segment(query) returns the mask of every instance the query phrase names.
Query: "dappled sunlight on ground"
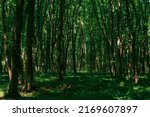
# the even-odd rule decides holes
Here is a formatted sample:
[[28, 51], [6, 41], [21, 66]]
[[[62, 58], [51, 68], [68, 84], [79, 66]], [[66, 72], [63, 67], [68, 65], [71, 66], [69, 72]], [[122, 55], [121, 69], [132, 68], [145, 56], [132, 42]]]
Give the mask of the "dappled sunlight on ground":
[[[110, 100], [122, 100], [141, 99], [150, 99], [150, 82], [147, 82], [148, 78], [141, 78], [141, 83], [135, 85], [133, 81], [131, 81], [124, 79], [121, 80], [115, 77], [113, 78], [109, 76], [105, 77], [105, 75], [79, 74], [74, 77], [69, 75], [65, 76], [64, 80], [59, 81], [55, 78], [57, 77], [43, 77], [45, 76], [36, 77], [35, 81], [36, 87], [37, 85], [37, 90], [33, 91], [34, 92], [28, 93], [20, 92], [21, 96], [23, 96], [25, 100], [26, 99], [47, 99], [45, 100], [54, 99], [84, 99], [88, 100], [91, 99]], [[4, 89], [6, 90], [8, 83], [4, 83], [4, 85], [0, 87], [0, 97], [4, 96]]]

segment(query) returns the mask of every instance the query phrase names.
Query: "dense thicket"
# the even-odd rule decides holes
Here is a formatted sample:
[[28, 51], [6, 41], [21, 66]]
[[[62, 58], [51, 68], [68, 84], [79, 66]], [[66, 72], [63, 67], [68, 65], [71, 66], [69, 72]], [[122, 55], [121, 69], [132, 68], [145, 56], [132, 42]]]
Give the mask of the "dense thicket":
[[8, 94], [12, 96], [16, 96], [18, 89], [18, 79], [20, 80], [25, 91], [32, 91], [34, 80], [33, 74], [43, 73], [48, 74], [58, 74], [58, 79], [63, 79], [63, 75], [68, 72], [76, 73], [81, 72], [91, 72], [107, 73], [113, 76], [117, 76], [121, 79], [127, 76], [129, 78], [135, 78], [135, 83], [138, 83], [138, 75], [150, 72], [150, 0], [26, 0], [28, 1], [20, 0], [13, 1], [11, 0], [1, 0], [0, 5], [0, 45], [0, 74], [8, 73], [11, 82], [9, 88]]

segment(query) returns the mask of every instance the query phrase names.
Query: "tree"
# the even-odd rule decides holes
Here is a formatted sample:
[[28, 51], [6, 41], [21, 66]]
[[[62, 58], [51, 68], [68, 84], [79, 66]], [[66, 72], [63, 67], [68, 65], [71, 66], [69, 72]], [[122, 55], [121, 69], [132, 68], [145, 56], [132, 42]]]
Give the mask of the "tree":
[[33, 65], [32, 67], [33, 63], [32, 50], [32, 42], [34, 41], [32, 41], [34, 37], [34, 10], [35, 0], [28, 0], [27, 13], [28, 17], [27, 18], [27, 32], [26, 47], [26, 61], [25, 65], [26, 63], [25, 68], [26, 73], [25, 76], [25, 89], [26, 91], [30, 91], [32, 90], [33, 82]]
[[18, 79], [20, 71], [20, 67], [21, 53], [21, 35], [23, 24], [23, 12], [24, 0], [16, 0], [16, 20], [14, 36], [13, 41], [12, 57], [12, 78], [10, 83], [8, 92], [7, 96], [13, 98], [19, 97], [20, 95], [18, 91]]
[[58, 68], [57, 66], [58, 72], [58, 78], [59, 80], [63, 79], [63, 73], [62, 75], [63, 67], [63, 51], [62, 53], [63, 49], [63, 44], [62, 46], [63, 42], [63, 38], [64, 34], [63, 36], [63, 31], [64, 19], [63, 21], [64, 17], [64, 13], [65, 9], [64, 4], [65, 6], [65, 0], [59, 0], [59, 12], [58, 27], [58, 32], [57, 47], [57, 54], [58, 52], [57, 62]]
[[[7, 28], [6, 21], [6, 0], [2, 0], [2, 21], [3, 33], [3, 37], [2, 44], [5, 44], [1, 46], [2, 50], [1, 51], [1, 55], [3, 52], [3, 47], [4, 47], [5, 61], [5, 62], [7, 66], [8, 74], [10, 81], [12, 78], [11, 64], [10, 55], [10, 50], [8, 36]], [[2, 55], [1, 58], [2, 60]]]

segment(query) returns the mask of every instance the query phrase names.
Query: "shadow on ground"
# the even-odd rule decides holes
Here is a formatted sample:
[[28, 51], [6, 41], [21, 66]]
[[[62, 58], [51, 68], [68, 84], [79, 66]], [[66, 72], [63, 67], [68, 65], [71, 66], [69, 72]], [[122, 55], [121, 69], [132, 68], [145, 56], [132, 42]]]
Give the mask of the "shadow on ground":
[[[37, 100], [149, 100], [150, 98], [150, 82], [148, 78], [146, 77], [140, 79], [140, 83], [135, 85], [133, 81], [131, 80], [121, 79], [117, 77], [110, 77], [110, 75], [104, 74], [87, 74], [81, 73], [83, 74], [70, 75], [66, 75], [63, 80], [60, 81], [55, 78], [57, 77], [47, 76], [40, 76], [35, 78], [37, 89], [31, 93], [26, 93], [20, 92], [20, 93], [23, 97], [18, 99]], [[8, 82], [4, 77], [0, 82], [0, 88], [1, 92], [5, 92], [7, 88]]]
[[136, 85], [132, 81], [128, 81], [124, 79], [120, 80], [120, 79], [115, 77], [113, 78], [109, 76], [105, 75], [95, 74], [96, 75], [86, 74], [77, 74], [79, 75], [71, 76], [66, 76], [64, 80], [60, 81], [59, 81], [54, 78], [37, 79], [37, 85], [40, 86], [38, 91], [34, 93], [33, 92], [33, 97], [30, 99], [43, 99], [47, 100], [51, 99], [58, 100], [56, 99], [67, 100], [65, 99], [74, 100], [130, 100], [128, 99], [134, 100], [141, 99], [143, 100], [150, 99], [150, 83], [149, 79], [141, 79], [141, 83]]

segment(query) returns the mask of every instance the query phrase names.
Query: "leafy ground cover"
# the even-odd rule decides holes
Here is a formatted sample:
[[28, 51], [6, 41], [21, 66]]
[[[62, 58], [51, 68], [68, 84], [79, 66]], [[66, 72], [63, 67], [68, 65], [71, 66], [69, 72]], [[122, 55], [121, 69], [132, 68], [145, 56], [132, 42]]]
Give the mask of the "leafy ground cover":
[[[115, 77], [113, 77], [113, 78], [108, 75], [104, 74], [105, 75], [99, 74], [93, 74], [81, 73], [83, 74], [71, 75], [72, 74], [66, 75], [64, 79], [60, 81], [55, 78], [54, 76], [42, 75], [35, 78], [35, 83], [37, 87], [36, 90], [31, 93], [25, 93], [21, 91], [20, 92], [23, 98], [21, 98], [21, 99], [46, 100], [54, 99], [55, 100], [67, 100], [65, 99], [74, 100], [79, 100], [77, 99], [84, 100], [149, 100], [150, 98], [150, 81], [147, 76], [142, 76], [141, 75], [139, 84], [134, 84], [134, 82], [130, 79], [131, 80], [122, 79]], [[1, 100], [2, 98], [5, 94], [7, 92], [9, 81], [6, 77], [2, 77], [0, 80], [0, 96]]]

